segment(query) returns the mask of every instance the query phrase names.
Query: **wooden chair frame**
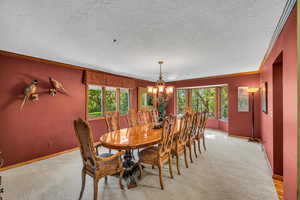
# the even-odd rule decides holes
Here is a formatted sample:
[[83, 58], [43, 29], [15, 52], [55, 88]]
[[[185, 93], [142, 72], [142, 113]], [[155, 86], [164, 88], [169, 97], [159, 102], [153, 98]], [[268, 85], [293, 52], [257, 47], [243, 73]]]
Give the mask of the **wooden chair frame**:
[[175, 156], [176, 158], [176, 165], [178, 174], [181, 175], [181, 173], [179, 167], [179, 158], [180, 154], [184, 153], [185, 162], [186, 168], [188, 168], [187, 153], [187, 152], [186, 148], [189, 137], [189, 132], [187, 131], [188, 125], [188, 121], [191, 120], [191, 115], [189, 114], [185, 114], [180, 120], [180, 125], [179, 134], [174, 137], [174, 142], [172, 150], [172, 156]]
[[136, 110], [132, 109], [131, 108], [128, 112], [127, 117], [128, 127], [133, 127], [138, 125], [138, 118]]
[[121, 155], [125, 154], [122, 152], [117, 152], [116, 154], [106, 157], [97, 156], [96, 149], [94, 143], [92, 131], [89, 124], [85, 120], [79, 119], [74, 121], [74, 127], [77, 138], [79, 141], [80, 150], [83, 163], [82, 174], [82, 185], [80, 193], [79, 200], [81, 199], [84, 191], [85, 186], [86, 174], [87, 174], [93, 178], [94, 186], [94, 200], [98, 200], [98, 186], [99, 180], [103, 177], [105, 177], [105, 182], [107, 182], [107, 176], [117, 174], [115, 173], [120, 173], [119, 181], [120, 189], [124, 189], [122, 182], [124, 171]]
[[139, 153], [139, 158], [140, 158], [138, 163], [141, 169], [141, 163], [148, 164], [154, 166], [158, 166], [159, 170], [159, 176], [161, 189], [163, 190], [164, 188], [163, 180], [162, 175], [162, 170], [164, 163], [168, 162], [169, 164], [169, 170], [170, 176], [173, 180], [172, 164], [172, 160], [171, 153], [173, 143], [174, 135], [174, 130], [176, 118], [175, 116], [169, 116], [169, 117], [165, 119], [163, 126], [162, 137], [161, 141], [158, 146], [153, 146], [145, 149], [140, 152]]

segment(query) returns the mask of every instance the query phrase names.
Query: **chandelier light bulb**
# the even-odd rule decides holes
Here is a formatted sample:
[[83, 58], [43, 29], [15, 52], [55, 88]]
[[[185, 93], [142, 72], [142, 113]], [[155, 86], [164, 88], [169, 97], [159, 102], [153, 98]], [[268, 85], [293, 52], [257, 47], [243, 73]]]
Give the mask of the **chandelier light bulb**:
[[155, 89], [151, 86], [148, 86], [148, 93], [153, 93], [153, 89]]

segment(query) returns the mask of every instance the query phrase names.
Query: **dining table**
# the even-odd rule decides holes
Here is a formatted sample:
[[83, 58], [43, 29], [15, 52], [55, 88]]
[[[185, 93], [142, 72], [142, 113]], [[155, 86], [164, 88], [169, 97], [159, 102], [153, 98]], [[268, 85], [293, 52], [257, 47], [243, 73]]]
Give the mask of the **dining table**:
[[[150, 147], [150, 146], [159, 144], [161, 140], [162, 132], [161, 124], [157, 123], [148, 123], [148, 124], [131, 127], [113, 131], [105, 134], [100, 137], [100, 141], [101, 145], [107, 148], [116, 150], [121, 151], [125, 151], [123, 164], [124, 170], [125, 168], [124, 176], [128, 181], [127, 187], [129, 189], [137, 186], [136, 175], [138, 170], [138, 166], [137, 162], [133, 157], [133, 153], [132, 153], [134, 149], [138, 149]], [[174, 130], [176, 135], [179, 132], [180, 126], [179, 120], [176, 120]]]

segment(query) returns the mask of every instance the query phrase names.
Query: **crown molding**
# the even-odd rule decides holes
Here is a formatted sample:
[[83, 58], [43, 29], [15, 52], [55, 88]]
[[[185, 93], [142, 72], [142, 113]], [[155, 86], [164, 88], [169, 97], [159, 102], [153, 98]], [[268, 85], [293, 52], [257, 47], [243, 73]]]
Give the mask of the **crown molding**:
[[173, 81], [166, 82], [167, 84], [171, 84], [184, 81], [184, 82], [187, 81], [197, 81], [202, 80], [213, 79], [230, 78], [244, 76], [249, 75], [253, 75], [258, 74], [261, 72], [258, 70], [254, 71], [244, 72], [228, 74], [212, 76], [203, 77], [190, 79], [186, 79]]
[[290, 14], [296, 3], [296, 0], [287, 0], [287, 1], [284, 8], [280, 18], [274, 31], [270, 42], [266, 52], [260, 65], [259, 70], [261, 70], [261, 68], [265, 62], [271, 51], [274, 45], [282, 31], [285, 24]]

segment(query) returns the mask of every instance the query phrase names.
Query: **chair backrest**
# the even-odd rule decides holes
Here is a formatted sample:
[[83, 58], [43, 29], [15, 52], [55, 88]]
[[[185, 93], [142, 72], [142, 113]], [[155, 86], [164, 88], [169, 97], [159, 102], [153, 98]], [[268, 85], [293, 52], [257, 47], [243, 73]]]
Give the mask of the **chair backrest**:
[[88, 123], [85, 121], [79, 118], [78, 120], [74, 120], [74, 127], [77, 138], [80, 144], [80, 150], [84, 166], [89, 167], [95, 169], [97, 168], [96, 157], [96, 151], [93, 142], [94, 141], [93, 138], [92, 131]]
[[192, 108], [191, 107], [187, 107], [185, 108], [184, 109], [184, 113], [186, 114], [187, 113], [191, 114], [192, 112]]
[[120, 119], [119, 112], [107, 112], [105, 116], [105, 118], [109, 133], [110, 132], [115, 131], [120, 129]]
[[191, 118], [190, 131], [191, 134], [196, 134], [199, 127], [199, 124], [201, 119], [199, 117], [199, 113], [192, 113], [191, 116], [192, 120]]
[[137, 114], [136, 110], [132, 109], [131, 108], [128, 112], [127, 117], [128, 127], [133, 127], [138, 125]]
[[199, 124], [199, 128], [197, 132], [197, 134], [204, 134], [204, 132], [206, 125], [209, 113], [206, 111], [201, 113], [200, 112], [201, 119]]
[[147, 124], [151, 123], [151, 120], [150, 111], [146, 110], [145, 110], [143, 111], [142, 112], [143, 123], [145, 124]]
[[184, 142], [188, 140], [189, 134], [190, 134], [188, 129], [192, 122], [192, 115], [187, 113], [188, 114], [186, 114], [181, 118], [180, 123], [180, 128], [178, 138], [179, 142]]
[[171, 152], [174, 136], [174, 129], [176, 120], [176, 116], [168, 116], [164, 121], [163, 125], [162, 136], [161, 143], [160, 141], [159, 148], [159, 152], [158, 150], [159, 156], [163, 156]]
[[152, 116], [152, 122], [154, 123], [158, 123], [159, 121], [159, 114], [157, 110], [155, 109], [151, 111], [151, 116], [152, 114], [151, 118]]
[[145, 124], [143, 111], [141, 111], [141, 110], [137, 112], [137, 118], [138, 120], [137, 119], [138, 125], [144, 125]]

